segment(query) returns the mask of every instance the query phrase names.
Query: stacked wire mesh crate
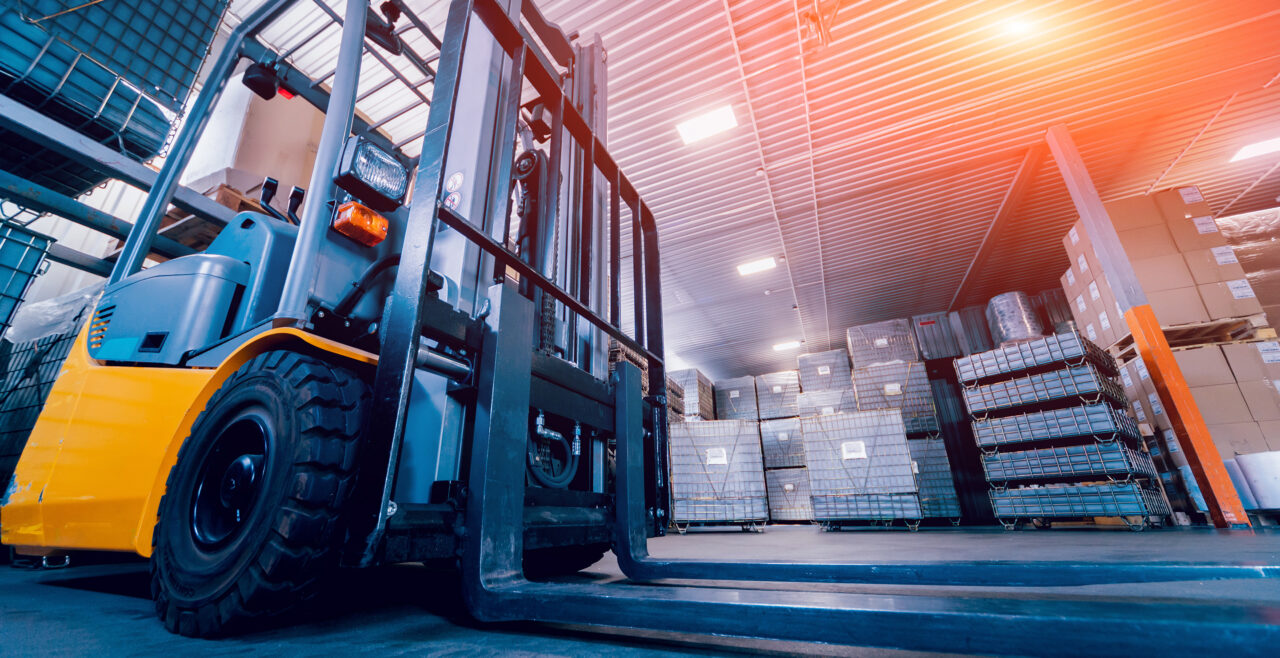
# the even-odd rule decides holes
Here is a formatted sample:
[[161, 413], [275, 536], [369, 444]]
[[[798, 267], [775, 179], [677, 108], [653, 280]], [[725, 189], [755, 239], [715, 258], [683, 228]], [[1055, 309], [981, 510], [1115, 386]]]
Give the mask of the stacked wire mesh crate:
[[770, 520], [776, 522], [807, 522], [812, 520], [812, 508], [809, 496], [809, 484], [804, 457], [803, 439], [799, 414], [800, 378], [797, 369], [756, 376], [755, 381], [760, 433], [767, 488]]
[[745, 530], [757, 531], [769, 519], [769, 512], [758, 423], [753, 420], [718, 420], [712, 421], [672, 423], [669, 428], [669, 444], [671, 477], [672, 521], [681, 534], [691, 525], [739, 525]]
[[965, 387], [964, 396], [976, 440], [981, 450], [995, 516], [1010, 530], [1029, 518], [1042, 526], [1054, 519], [1092, 519], [1096, 517], [1117, 517], [1137, 530], [1153, 522], [1162, 522], [1169, 512], [1156, 483], [1156, 472], [1149, 455], [1142, 449], [1137, 426], [1125, 412], [1125, 394], [1115, 379], [1118, 373], [1114, 358], [1075, 332], [1015, 343], [955, 360], [958, 379]]
[[941, 433], [926, 365], [920, 357], [913, 320], [900, 319], [848, 328], [847, 334], [848, 349], [853, 364], [852, 377], [858, 411], [897, 410], [900, 414], [911, 464], [916, 482], [922, 518], [939, 518], [958, 522], [961, 515], [959, 501], [951, 475], [951, 467]]

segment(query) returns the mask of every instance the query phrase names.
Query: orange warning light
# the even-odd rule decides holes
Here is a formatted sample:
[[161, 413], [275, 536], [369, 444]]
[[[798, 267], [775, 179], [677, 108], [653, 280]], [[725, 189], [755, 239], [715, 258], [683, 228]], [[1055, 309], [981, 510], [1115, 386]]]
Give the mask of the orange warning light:
[[367, 207], [352, 201], [342, 204], [339, 208], [333, 227], [339, 233], [365, 246], [375, 246], [384, 240], [387, 236], [389, 228], [389, 222], [386, 218]]

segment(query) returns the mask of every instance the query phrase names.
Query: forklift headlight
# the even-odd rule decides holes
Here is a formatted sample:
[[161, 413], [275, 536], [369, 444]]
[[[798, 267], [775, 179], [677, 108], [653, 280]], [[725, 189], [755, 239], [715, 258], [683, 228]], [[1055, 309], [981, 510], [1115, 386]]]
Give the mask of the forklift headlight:
[[365, 139], [356, 138], [349, 140], [343, 152], [335, 182], [338, 186], [364, 202], [371, 208], [381, 211], [392, 211], [401, 205], [407, 192], [409, 176], [408, 170], [392, 156]]

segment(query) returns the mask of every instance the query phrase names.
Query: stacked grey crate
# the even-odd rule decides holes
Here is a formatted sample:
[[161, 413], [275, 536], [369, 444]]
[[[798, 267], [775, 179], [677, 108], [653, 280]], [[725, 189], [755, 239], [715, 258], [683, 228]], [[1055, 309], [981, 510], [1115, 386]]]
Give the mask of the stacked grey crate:
[[756, 397], [759, 419], [764, 420], [795, 417], [799, 415], [797, 400], [800, 390], [798, 371], [791, 370], [755, 376]]
[[764, 467], [768, 469], [782, 469], [802, 467], [806, 464], [800, 418], [787, 418], [760, 421], [760, 429]]
[[769, 514], [757, 422], [740, 420], [677, 423], [670, 427], [669, 446], [671, 462], [672, 521], [679, 526], [691, 524], [737, 524], [748, 526], [767, 521]]
[[985, 306], [970, 306], [948, 314], [948, 320], [961, 355], [968, 355], [988, 351], [995, 347], [987, 322], [985, 312]]
[[937, 434], [939, 427], [925, 362], [919, 361], [900, 361], [856, 368], [853, 375], [854, 385], [858, 409], [862, 411], [886, 409], [898, 409], [901, 413], [907, 434], [914, 437], [926, 434]]
[[716, 419], [715, 410], [715, 399], [712, 381], [704, 374], [696, 369], [685, 369], [669, 373], [670, 379], [681, 388], [683, 395], [683, 406], [686, 420], [697, 418], [705, 420], [712, 420]]
[[755, 383], [755, 379], [752, 375], [716, 381], [714, 387], [716, 405], [716, 418], [720, 420], [742, 420], [759, 421]]
[[809, 487], [804, 459], [803, 438], [799, 419], [800, 373], [794, 370], [760, 375], [755, 378], [766, 479], [768, 483], [770, 517], [772, 521], [810, 521], [812, 514], [808, 498]]
[[922, 513], [912, 461], [900, 413], [896, 410], [879, 410], [809, 417], [802, 420], [806, 463], [808, 468], [814, 518], [828, 528], [855, 521], [905, 519], [912, 528], [919, 523]]
[[938, 435], [906, 440], [916, 476], [922, 514], [923, 518], [947, 518], [957, 525], [961, 516], [959, 498], [955, 488], [950, 463], [943, 438]]
[[851, 371], [848, 350], [838, 349], [823, 352], [802, 354], [797, 357], [800, 388], [802, 392], [811, 392], [833, 390], [845, 390], [850, 388]]
[[783, 468], [765, 470], [768, 493], [769, 515], [772, 522], [807, 522], [813, 520], [810, 485], [807, 470], [803, 468]]
[[1115, 381], [1117, 370], [1114, 359], [1077, 333], [1066, 333], [1006, 346], [956, 360], [955, 366], [973, 422], [975, 439], [983, 453], [984, 470], [993, 490], [989, 493], [996, 516], [1009, 528], [1024, 518], [1141, 517], [1133, 524], [1144, 526], [1151, 517], [1165, 517], [1169, 513], [1161, 494], [1155, 488], [1156, 472], [1149, 455], [1142, 449], [1136, 424], [1123, 412], [1126, 403], [1123, 391]]

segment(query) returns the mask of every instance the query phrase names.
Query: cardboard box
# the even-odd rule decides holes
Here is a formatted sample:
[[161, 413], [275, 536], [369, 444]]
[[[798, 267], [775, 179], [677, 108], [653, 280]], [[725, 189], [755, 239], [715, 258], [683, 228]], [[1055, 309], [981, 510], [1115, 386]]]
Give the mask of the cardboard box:
[[1163, 445], [1163, 452], [1169, 462], [1175, 467], [1185, 466], [1188, 462], [1182, 449], [1180, 441], [1172, 429], [1166, 428], [1159, 431], [1160, 441]]
[[1221, 232], [1211, 213], [1200, 215], [1194, 215], [1190, 217], [1171, 219], [1167, 225], [1174, 242], [1179, 251], [1185, 252], [1224, 246], [1228, 245], [1226, 239]]
[[1150, 197], [1167, 223], [1179, 218], [1188, 218], [1201, 215], [1212, 215], [1212, 210], [1198, 188], [1194, 186], [1168, 189], [1156, 193]]
[[1280, 379], [1280, 344], [1275, 341], [1266, 341], [1257, 343], [1231, 344], [1222, 346], [1222, 351], [1232, 370], [1236, 381], [1269, 380]]
[[1239, 263], [1231, 246], [1220, 246], [1211, 248], [1194, 250], [1183, 253], [1182, 255], [1196, 284], [1214, 283], [1247, 278], [1245, 272]]
[[1179, 253], [1179, 249], [1169, 229], [1163, 224], [1119, 231], [1118, 235], [1127, 257], [1132, 261], [1136, 261]]
[[1268, 446], [1258, 422], [1244, 422], [1209, 424], [1208, 429], [1222, 459], [1230, 459], [1236, 455], [1267, 451]]
[[1203, 305], [1211, 319], [1242, 318], [1262, 313], [1262, 308], [1246, 278], [1230, 281], [1197, 285]]
[[1264, 439], [1268, 447], [1266, 450], [1280, 450], [1280, 421], [1261, 421], [1258, 424]]
[[1173, 353], [1188, 386], [1194, 388], [1235, 383], [1237, 380], [1221, 348], [1215, 345], [1212, 345], [1177, 351]]
[[1175, 252], [1160, 256], [1131, 261], [1132, 266], [1143, 290], [1148, 293], [1185, 287], [1193, 286], [1197, 283], [1193, 277], [1182, 254]]
[[1148, 300], [1161, 326], [1168, 326], [1210, 321], [1210, 317], [1196, 287], [1187, 287], [1154, 292], [1148, 294]]
[[1271, 380], [1254, 380], [1250, 381], [1239, 382], [1238, 386], [1245, 400], [1253, 420], [1258, 421], [1280, 421], [1280, 391], [1276, 386], [1276, 382]]
[[1159, 225], [1164, 223], [1163, 215], [1152, 197], [1146, 196], [1138, 196], [1111, 202], [1105, 204], [1106, 211], [1117, 231], [1153, 225]]
[[1237, 384], [1233, 383], [1191, 388], [1192, 395], [1206, 424], [1214, 425], [1240, 422], [1251, 418], [1250, 410]]

